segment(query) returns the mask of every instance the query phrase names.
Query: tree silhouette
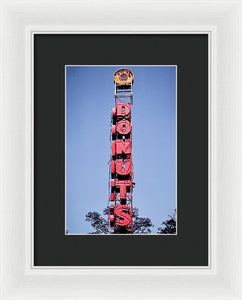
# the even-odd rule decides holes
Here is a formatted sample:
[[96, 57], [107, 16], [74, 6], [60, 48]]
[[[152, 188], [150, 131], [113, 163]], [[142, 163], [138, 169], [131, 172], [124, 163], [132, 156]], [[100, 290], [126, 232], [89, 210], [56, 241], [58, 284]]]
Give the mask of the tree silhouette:
[[[102, 217], [99, 212], [93, 211], [95, 212], [88, 212], [86, 215], [86, 221], [90, 222], [92, 227], [96, 230], [94, 232], [90, 232], [90, 234], [106, 234], [110, 233], [111, 234], [113, 230], [108, 226], [108, 223], [107, 218]], [[133, 216], [132, 214], [133, 220], [133, 233], [136, 234], [147, 234], [151, 233], [151, 229], [150, 228], [154, 226], [153, 225], [151, 219], [147, 217], [146, 218], [142, 217], [139, 217], [139, 213], [138, 208], [133, 208]], [[103, 209], [103, 215], [106, 216], [108, 215], [108, 208]]]
[[93, 211], [95, 212], [88, 212], [86, 215], [86, 221], [90, 222], [92, 227], [97, 231], [93, 232], [89, 232], [92, 234], [100, 234], [104, 233], [105, 234], [109, 233], [108, 223], [107, 220], [102, 217], [99, 212]]
[[160, 234], [176, 234], [176, 209], [175, 209], [173, 214], [172, 216], [168, 215], [169, 217], [169, 219], [162, 222], [162, 223], [161, 227], [158, 227], [158, 229], [157, 233]]
[[155, 226], [152, 223], [151, 219], [147, 217], [146, 218], [142, 217], [139, 217], [139, 213], [138, 208], [133, 207], [133, 233], [140, 234], [147, 234], [151, 233], [151, 229], [150, 228]]

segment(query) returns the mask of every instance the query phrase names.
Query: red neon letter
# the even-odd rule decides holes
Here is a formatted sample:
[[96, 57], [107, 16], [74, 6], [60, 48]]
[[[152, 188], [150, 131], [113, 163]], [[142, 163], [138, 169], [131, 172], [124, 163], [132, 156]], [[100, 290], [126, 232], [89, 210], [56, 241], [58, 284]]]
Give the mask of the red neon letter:
[[120, 218], [116, 219], [116, 224], [120, 226], [126, 226], [130, 224], [132, 220], [130, 214], [130, 207], [126, 205], [119, 205], [115, 210], [115, 216], [119, 217]]
[[120, 134], [125, 135], [129, 133], [130, 133], [131, 129], [131, 123], [127, 120], [120, 120], [117, 124], [117, 132]]
[[121, 153], [127, 154], [131, 154], [131, 142], [129, 141], [125, 141], [118, 139], [120, 140], [116, 140], [116, 154], [123, 154]]
[[131, 190], [131, 181], [129, 180], [125, 181], [116, 181], [116, 186], [119, 186], [120, 190], [120, 199], [126, 199], [127, 189], [127, 187], [130, 187]]
[[117, 102], [116, 107], [117, 117], [127, 117], [130, 113], [130, 104], [123, 102]]
[[122, 175], [127, 175], [131, 172], [132, 162], [130, 159], [123, 160], [121, 159], [117, 159], [116, 162], [116, 170], [117, 174]]

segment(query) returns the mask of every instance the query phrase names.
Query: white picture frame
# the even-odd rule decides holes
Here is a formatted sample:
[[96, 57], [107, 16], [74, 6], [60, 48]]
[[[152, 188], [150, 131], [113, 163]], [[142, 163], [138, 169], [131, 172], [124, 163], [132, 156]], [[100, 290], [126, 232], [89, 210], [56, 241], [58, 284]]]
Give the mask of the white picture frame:
[[[241, 187], [242, 167], [241, 152], [242, 148], [241, 129], [242, 94], [241, 90], [242, 50], [241, 44], [242, 36], [242, 0], [167, 0], [103, 1], [33, 0], [1, 0], [1, 107], [0, 111], [1, 145], [1, 171], [0, 218], [1, 222], [0, 241], [0, 299], [30, 300], [63, 299], [139, 299], [242, 299], [241, 287], [242, 251], [241, 199], [242, 193]], [[33, 84], [33, 68], [32, 41], [33, 33], [165, 33], [208, 33], [209, 37], [209, 267], [33, 267], [33, 260]], [[127, 13], [118, 14], [121, 5], [127, 9]]]

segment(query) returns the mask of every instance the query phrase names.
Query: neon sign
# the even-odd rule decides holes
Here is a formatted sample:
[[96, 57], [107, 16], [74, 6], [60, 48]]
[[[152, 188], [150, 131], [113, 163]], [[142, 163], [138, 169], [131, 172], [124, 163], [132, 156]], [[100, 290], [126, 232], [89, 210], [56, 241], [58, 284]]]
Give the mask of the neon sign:
[[115, 106], [112, 110], [112, 126], [111, 133], [112, 137], [111, 148], [110, 179], [109, 213], [109, 223], [115, 233], [133, 233], [133, 228], [132, 216], [133, 210], [133, 189], [134, 185], [133, 178], [132, 143], [132, 129], [131, 108], [133, 101], [133, 88], [134, 76], [132, 71], [128, 69], [119, 69], [114, 73], [115, 95]]

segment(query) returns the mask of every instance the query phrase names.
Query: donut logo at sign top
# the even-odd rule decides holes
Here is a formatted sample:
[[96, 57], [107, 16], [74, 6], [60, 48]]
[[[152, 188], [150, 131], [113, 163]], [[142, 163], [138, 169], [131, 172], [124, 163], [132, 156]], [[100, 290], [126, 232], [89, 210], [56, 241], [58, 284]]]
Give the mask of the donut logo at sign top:
[[132, 71], [128, 69], [118, 69], [114, 74], [114, 82], [119, 85], [127, 85], [133, 83], [134, 79], [134, 76]]

